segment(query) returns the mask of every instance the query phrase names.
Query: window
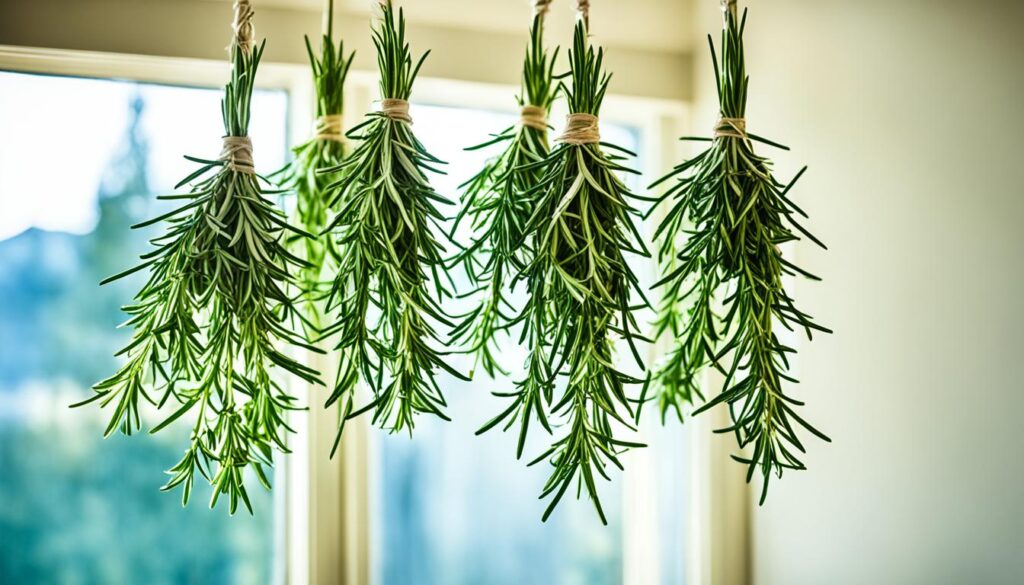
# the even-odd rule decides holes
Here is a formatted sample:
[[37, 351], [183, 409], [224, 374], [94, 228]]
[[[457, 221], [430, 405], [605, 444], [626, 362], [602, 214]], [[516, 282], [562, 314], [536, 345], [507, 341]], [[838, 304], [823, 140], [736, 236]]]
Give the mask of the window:
[[[627, 470], [602, 487], [610, 525], [601, 527], [589, 503], [567, 497], [546, 525], [539, 521], [544, 506], [536, 498], [546, 470], [515, 461], [512, 436], [495, 431], [475, 438], [475, 429], [500, 406], [489, 392], [507, 383], [480, 375], [470, 384], [448, 384], [453, 424], [420, 417], [414, 441], [367, 428], [365, 419], [349, 425], [339, 458], [328, 460], [337, 414], [320, 409], [322, 389], [295, 389], [311, 411], [296, 414], [293, 453], [275, 470], [273, 495], [253, 487], [255, 517], [205, 509], [203, 492], [183, 511], [177, 494], [160, 494], [161, 470], [176, 462], [185, 441], [170, 428], [154, 436], [101, 438], [105, 412], [67, 409], [118, 363], [112, 356], [129, 334], [114, 328], [123, 318], [118, 308], [137, 290], [139, 278], [99, 288], [97, 281], [132, 264], [152, 233], [128, 231], [127, 226], [160, 210], [155, 200], [195, 167], [180, 155], [218, 152], [219, 90], [180, 86], [183, 82], [215, 88], [225, 79], [223, 63], [0, 48], [0, 67], [109, 78], [142, 78], [142, 83], [0, 72], [0, 358], [0, 582], [207, 583], [489, 583], [702, 584], [709, 580], [692, 578], [695, 561], [709, 565], [699, 547], [711, 541], [707, 528], [693, 529], [708, 507], [690, 508], [691, 497], [712, 492], [712, 487], [694, 484], [691, 431], [647, 421], [639, 438], [652, 446], [626, 455]], [[450, 175], [432, 178], [442, 194], [458, 201], [457, 187], [491, 152], [462, 151], [516, 119], [507, 109], [514, 89], [423, 78], [416, 83], [415, 132], [434, 154], [448, 161]], [[251, 127], [260, 169], [275, 169], [287, 159], [286, 143], [305, 139], [309, 128], [311, 88], [306, 67], [262, 64]], [[671, 151], [686, 114], [677, 103], [609, 98], [602, 127], [606, 137], [637, 151], [638, 190], [670, 162], [658, 156]], [[347, 87], [347, 126], [357, 123], [377, 95], [375, 76], [355, 70]], [[330, 380], [333, 357], [311, 358]], [[520, 349], [510, 341], [507, 364], [522, 363]]]
[[[112, 356], [128, 340], [128, 332], [114, 328], [124, 319], [118, 307], [131, 299], [144, 275], [100, 288], [99, 280], [134, 264], [153, 232], [128, 230], [129, 225], [160, 213], [154, 195], [167, 192], [194, 167], [180, 156], [185, 153], [207, 156], [219, 149], [220, 90], [0, 72], [0, 221], [0, 473], [0, 581], [10, 583], [269, 583], [276, 557], [273, 497], [261, 489], [251, 490], [257, 515], [228, 517], [223, 505], [212, 512], [204, 505], [210, 491], [198, 491], [187, 509], [181, 509], [180, 494], [161, 494], [162, 472], [178, 459], [187, 439], [183, 428], [152, 435], [101, 437], [108, 414], [91, 407], [70, 412], [68, 405], [87, 396], [91, 385], [114, 370], [119, 361]], [[280, 91], [258, 91], [253, 100], [253, 134], [261, 169], [282, 165], [286, 152], [287, 95]]]

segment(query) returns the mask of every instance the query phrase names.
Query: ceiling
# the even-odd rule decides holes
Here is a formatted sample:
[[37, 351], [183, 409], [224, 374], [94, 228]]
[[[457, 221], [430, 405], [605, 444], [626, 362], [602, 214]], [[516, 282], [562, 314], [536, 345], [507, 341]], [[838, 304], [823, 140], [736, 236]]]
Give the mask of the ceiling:
[[[693, 13], [692, 0], [591, 0], [591, 33], [605, 45], [680, 53], [691, 51], [695, 34], [690, 19]], [[413, 22], [445, 28], [512, 33], [522, 32], [529, 22], [532, 1], [528, 0], [397, 0]], [[548, 29], [570, 31], [574, 16], [575, 0], [553, 0]], [[264, 5], [309, 10], [318, 10], [325, 5], [325, 0], [254, 0], [255, 6]], [[378, 0], [335, 0], [336, 8], [350, 14], [367, 15]], [[570, 33], [555, 35], [560, 39], [569, 39]]]

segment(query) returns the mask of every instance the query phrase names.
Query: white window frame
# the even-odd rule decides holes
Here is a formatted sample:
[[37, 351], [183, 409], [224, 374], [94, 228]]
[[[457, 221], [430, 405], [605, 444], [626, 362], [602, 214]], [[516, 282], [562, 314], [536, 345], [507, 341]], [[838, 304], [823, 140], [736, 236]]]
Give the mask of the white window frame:
[[[323, 401], [322, 389], [299, 388], [296, 393], [310, 405], [309, 414], [295, 417], [296, 433], [287, 464], [279, 467], [286, 479], [275, 488], [283, 558], [275, 570], [275, 582], [288, 584], [327, 583], [363, 585], [371, 582], [371, 468], [373, 440], [365, 418], [350, 421], [336, 459], [328, 458], [336, 427], [336, 414], [318, 407]], [[727, 412], [721, 409], [686, 422], [690, 448], [686, 454], [689, 488], [687, 550], [679, 551], [686, 559], [688, 585], [737, 584], [748, 582], [749, 497], [740, 467], [727, 462], [734, 448], [730, 437], [712, 437], [711, 429], [726, 425]], [[198, 86], [220, 86], [227, 80], [230, 65], [223, 61], [18, 47], [0, 45], [0, 70]], [[641, 131], [644, 178], [656, 178], [689, 153], [676, 137], [689, 133], [690, 108], [682, 101], [609, 95], [601, 112], [604, 120], [636, 128]], [[623, 585], [644, 585], [659, 582], [656, 547], [648, 546], [652, 534], [656, 534], [657, 509], [651, 504], [655, 463], [643, 448], [629, 454], [628, 473], [623, 475]], [[417, 82], [412, 101], [425, 104], [508, 111], [518, 87], [422, 77]], [[286, 90], [289, 95], [288, 137], [292, 145], [307, 139], [312, 120], [313, 86], [306, 66], [263, 62], [256, 85], [260, 88]], [[353, 71], [346, 86], [346, 128], [358, 123], [377, 97], [377, 81], [373, 72]], [[323, 372], [325, 381], [333, 380], [333, 357], [309, 355], [307, 359]], [[649, 356], [652, 364], [664, 347], [656, 347]]]

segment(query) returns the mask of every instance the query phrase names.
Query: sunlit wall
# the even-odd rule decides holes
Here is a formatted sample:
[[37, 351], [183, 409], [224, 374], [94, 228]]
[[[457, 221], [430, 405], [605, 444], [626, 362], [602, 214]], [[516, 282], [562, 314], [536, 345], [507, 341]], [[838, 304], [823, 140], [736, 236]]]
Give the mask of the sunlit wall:
[[[1024, 344], [1024, 233], [1020, 226], [1024, 202], [1021, 160], [1024, 129], [1024, 2], [751, 0], [748, 27], [748, 64], [751, 77], [749, 129], [794, 147], [777, 158], [784, 177], [805, 163], [811, 166], [795, 196], [830, 249], [827, 254], [805, 244], [795, 250], [799, 262], [825, 279], [824, 283], [798, 282], [796, 295], [808, 311], [833, 326], [837, 334], [802, 346], [797, 368], [809, 418], [833, 436], [833, 445], [811, 444], [807, 471], [790, 475], [774, 486], [766, 505], [751, 512], [753, 578], [757, 584], [856, 584], [1019, 583], [1024, 573], [1024, 516], [1020, 442], [1024, 390], [1017, 367]], [[697, 55], [700, 110], [695, 125], [711, 126], [715, 113], [708, 60]], [[716, 2], [695, 0], [701, 14], [696, 24], [711, 32], [721, 25]]]

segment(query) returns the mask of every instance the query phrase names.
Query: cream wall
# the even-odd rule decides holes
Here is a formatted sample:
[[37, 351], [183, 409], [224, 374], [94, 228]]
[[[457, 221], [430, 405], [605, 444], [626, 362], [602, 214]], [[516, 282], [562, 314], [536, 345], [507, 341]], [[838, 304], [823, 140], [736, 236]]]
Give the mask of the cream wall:
[[[1020, 450], [1024, 404], [1024, 383], [1017, 367], [1024, 345], [1024, 163], [1024, 1], [751, 0], [747, 42], [751, 92], [748, 118], [751, 131], [789, 144], [795, 151], [777, 156], [784, 177], [805, 163], [811, 166], [794, 198], [811, 214], [813, 230], [831, 247], [827, 254], [803, 244], [795, 250], [799, 262], [825, 279], [824, 283], [798, 282], [795, 294], [807, 310], [835, 328], [836, 334], [800, 347], [798, 398], [808, 400], [807, 417], [834, 438], [831, 446], [810, 440], [809, 471], [788, 475], [774, 485], [765, 507], [752, 506], [752, 580], [759, 585], [1024, 583], [1024, 462]], [[713, 91], [705, 53], [697, 53], [698, 129], [713, 123]], [[698, 25], [706, 31], [721, 27], [715, 1], [698, 1]]]

